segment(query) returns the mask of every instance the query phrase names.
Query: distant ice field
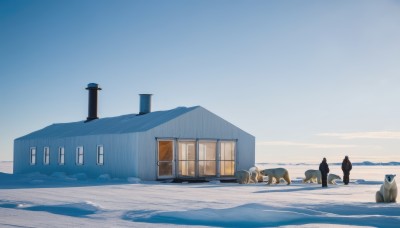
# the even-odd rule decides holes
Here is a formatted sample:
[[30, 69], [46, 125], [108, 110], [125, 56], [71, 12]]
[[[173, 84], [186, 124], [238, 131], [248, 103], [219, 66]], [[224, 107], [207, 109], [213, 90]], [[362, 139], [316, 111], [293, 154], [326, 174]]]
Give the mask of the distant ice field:
[[9, 174], [13, 173], [13, 162], [11, 161], [0, 161], [0, 172], [5, 173], [11, 173]]
[[[359, 227], [400, 227], [400, 203], [382, 204], [375, 203], [375, 193], [379, 189], [385, 173], [399, 173], [400, 166], [353, 166], [350, 185], [346, 186], [340, 182], [336, 185], [330, 185], [325, 189], [318, 184], [305, 184], [301, 181], [307, 169], [317, 169], [318, 165], [307, 165], [259, 164], [260, 168], [284, 167], [289, 170], [293, 182], [289, 186], [284, 183], [269, 185], [265, 183], [242, 185], [235, 183], [221, 183], [217, 181], [206, 183], [165, 183], [154, 181], [142, 181], [133, 177], [125, 179], [114, 179], [105, 173], [96, 179], [86, 179], [84, 174], [70, 175], [59, 173], [48, 175], [37, 173], [22, 175], [12, 175], [12, 162], [0, 162], [0, 227], [147, 227]], [[332, 173], [341, 175], [340, 166], [330, 165]]]
[[[359, 180], [358, 179], [374, 181], [382, 181], [385, 174], [396, 174], [400, 175], [400, 165], [379, 165], [379, 163], [370, 163], [366, 162], [370, 165], [354, 165], [350, 175], [351, 179]], [[291, 179], [304, 178], [304, 172], [309, 169], [318, 169], [318, 164], [287, 164], [265, 163], [259, 163], [255, 164], [261, 169], [268, 168], [284, 167], [289, 171]], [[12, 161], [0, 161], [0, 172], [7, 173], [13, 173]], [[342, 176], [342, 173], [340, 165], [334, 164], [329, 165], [331, 173], [333, 173]]]

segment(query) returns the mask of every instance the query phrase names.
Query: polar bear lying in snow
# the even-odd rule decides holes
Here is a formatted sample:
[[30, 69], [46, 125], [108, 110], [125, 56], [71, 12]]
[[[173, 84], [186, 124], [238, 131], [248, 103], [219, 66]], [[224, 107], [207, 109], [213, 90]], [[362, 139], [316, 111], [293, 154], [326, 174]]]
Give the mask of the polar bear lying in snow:
[[[318, 170], [307, 170], [305, 173], [305, 177], [303, 180], [304, 183], [308, 182], [312, 183], [316, 183], [320, 184], [322, 183], [321, 178], [321, 172]], [[336, 184], [335, 180], [337, 179], [341, 180], [341, 179], [338, 175], [334, 174], [329, 174], [327, 180], [328, 184]]]
[[397, 175], [386, 174], [388, 175], [385, 175], [384, 183], [382, 185], [379, 191], [376, 192], [376, 202], [383, 202], [387, 203], [392, 202], [396, 202], [397, 194], [397, 185], [395, 180], [395, 176]]
[[268, 185], [270, 185], [273, 181], [273, 179], [276, 179], [276, 184], [278, 184], [279, 183], [281, 178], [283, 178], [287, 183], [288, 186], [289, 184], [290, 186], [291, 182], [288, 171], [284, 168], [274, 168], [272, 169], [265, 169], [261, 171], [260, 170], [261, 175], [268, 176]]

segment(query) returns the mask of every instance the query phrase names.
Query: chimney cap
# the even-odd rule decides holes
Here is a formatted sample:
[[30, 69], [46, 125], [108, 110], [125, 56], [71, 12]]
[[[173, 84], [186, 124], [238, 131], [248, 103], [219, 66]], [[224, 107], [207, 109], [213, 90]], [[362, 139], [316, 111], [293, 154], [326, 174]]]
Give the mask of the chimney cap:
[[90, 83], [88, 84], [86, 89], [89, 90], [90, 89], [94, 89], [101, 90], [101, 88], [97, 86], [99, 85], [96, 83]]

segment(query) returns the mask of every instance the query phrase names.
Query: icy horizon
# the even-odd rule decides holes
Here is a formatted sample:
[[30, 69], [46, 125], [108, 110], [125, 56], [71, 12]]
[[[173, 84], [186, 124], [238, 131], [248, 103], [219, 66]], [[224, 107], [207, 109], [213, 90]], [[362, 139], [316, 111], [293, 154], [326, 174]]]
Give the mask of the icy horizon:
[[[352, 162], [352, 165], [355, 166], [400, 166], [400, 162], [395, 161], [387, 162], [378, 162], [364, 161], [362, 162]], [[293, 163], [287, 163], [269, 162], [256, 162], [256, 166], [257, 164], [264, 165], [268, 164], [287, 165], [317, 165], [320, 163], [309, 163], [305, 162]], [[327, 163], [330, 165], [340, 165], [343, 163], [339, 162], [337, 163]]]
[[[355, 166], [400, 166], [400, 161], [381, 162], [363, 161], [361, 162], [353, 162], [351, 163]], [[280, 165], [316, 165], [320, 163], [308, 162], [256, 162], [255, 165], [265, 165], [269, 164]], [[329, 165], [341, 165], [341, 162], [334, 163], [330, 163], [328, 162]], [[7, 163], [7, 162], [11, 163], [14, 161], [0, 161], [0, 163]]]

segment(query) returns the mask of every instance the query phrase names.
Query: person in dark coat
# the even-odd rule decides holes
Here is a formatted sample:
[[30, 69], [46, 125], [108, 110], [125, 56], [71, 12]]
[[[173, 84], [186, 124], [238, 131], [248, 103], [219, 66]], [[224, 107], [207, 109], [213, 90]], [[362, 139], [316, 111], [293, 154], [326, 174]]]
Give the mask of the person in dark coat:
[[346, 185], [348, 185], [349, 181], [349, 178], [350, 172], [352, 168], [352, 164], [349, 159], [346, 155], [342, 163], [343, 179], [343, 183]]
[[321, 173], [322, 185], [322, 187], [327, 187], [327, 176], [330, 170], [329, 171], [329, 167], [327, 163], [326, 158], [323, 158], [323, 160], [320, 164], [319, 169]]

